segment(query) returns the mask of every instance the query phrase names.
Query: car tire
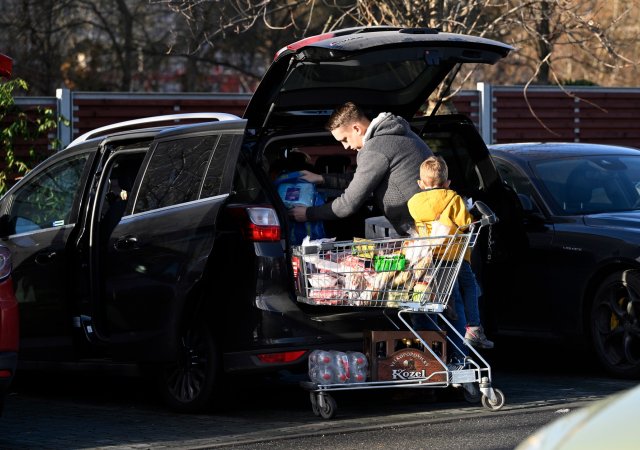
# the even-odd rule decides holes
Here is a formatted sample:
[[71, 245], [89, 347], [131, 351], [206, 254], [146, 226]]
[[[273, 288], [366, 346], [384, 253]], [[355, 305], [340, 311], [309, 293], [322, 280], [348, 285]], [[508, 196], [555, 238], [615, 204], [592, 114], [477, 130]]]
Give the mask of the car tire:
[[602, 282], [597, 291], [592, 304], [590, 314], [590, 325], [593, 348], [600, 363], [607, 372], [618, 377], [633, 378], [640, 376], [640, 270], [627, 270], [614, 272]]
[[159, 388], [165, 403], [177, 412], [192, 413], [203, 411], [211, 405], [219, 379], [220, 367], [219, 351], [212, 333], [209, 328], [201, 324], [195, 324], [186, 328], [180, 338], [177, 361], [163, 366], [158, 377]]

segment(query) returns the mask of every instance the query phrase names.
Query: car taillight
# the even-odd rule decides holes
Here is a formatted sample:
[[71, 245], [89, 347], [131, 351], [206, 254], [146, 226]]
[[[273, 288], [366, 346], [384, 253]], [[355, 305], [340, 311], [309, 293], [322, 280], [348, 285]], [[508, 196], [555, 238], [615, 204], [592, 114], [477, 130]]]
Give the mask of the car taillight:
[[0, 281], [6, 278], [11, 274], [12, 266], [12, 262], [11, 253], [9, 249], [3, 246], [0, 246]]
[[246, 239], [256, 242], [265, 241], [279, 241], [281, 238], [281, 230], [278, 218], [274, 209], [267, 207], [234, 207], [230, 208], [238, 222]]
[[293, 351], [274, 353], [260, 354], [256, 355], [261, 362], [274, 364], [279, 363], [288, 363], [293, 362], [301, 358], [306, 354], [306, 350], [301, 350], [297, 351]]

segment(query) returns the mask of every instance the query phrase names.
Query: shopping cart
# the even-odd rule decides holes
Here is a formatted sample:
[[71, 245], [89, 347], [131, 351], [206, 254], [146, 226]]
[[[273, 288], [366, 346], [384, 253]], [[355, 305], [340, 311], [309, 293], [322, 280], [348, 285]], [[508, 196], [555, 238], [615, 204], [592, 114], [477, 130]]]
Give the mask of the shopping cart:
[[[407, 387], [443, 388], [454, 385], [462, 387], [465, 399], [470, 402], [480, 402], [491, 410], [501, 409], [505, 402], [504, 393], [492, 387], [491, 368], [482, 356], [466, 342], [447, 317], [447, 308], [459, 269], [467, 251], [475, 246], [482, 227], [493, 224], [498, 220], [491, 210], [481, 202], [476, 202], [472, 210], [480, 212], [481, 218], [451, 235], [393, 239], [368, 239], [334, 242], [321, 241], [309, 242], [293, 248], [293, 260], [298, 301], [312, 305], [326, 305], [356, 308], [386, 308], [385, 315], [398, 330], [407, 330], [401, 339], [409, 347], [394, 353], [397, 349], [389, 348], [394, 336], [380, 332], [371, 332], [365, 336], [365, 349], [369, 362], [369, 381], [352, 381], [348, 376], [338, 381], [332, 378], [303, 382], [301, 386], [310, 392], [312, 409], [315, 414], [327, 419], [334, 416], [337, 405], [329, 391]], [[400, 325], [386, 311], [395, 311]], [[451, 355], [460, 355], [455, 360]]]

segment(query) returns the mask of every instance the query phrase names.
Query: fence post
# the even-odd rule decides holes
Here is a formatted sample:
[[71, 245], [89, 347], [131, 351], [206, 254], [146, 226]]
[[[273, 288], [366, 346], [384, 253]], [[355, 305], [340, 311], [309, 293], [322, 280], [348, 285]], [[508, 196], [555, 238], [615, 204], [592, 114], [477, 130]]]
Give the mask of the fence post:
[[[58, 120], [57, 127], [57, 138], [60, 144], [60, 149], [64, 148], [72, 141], [73, 121], [73, 109], [72, 92], [68, 89], [62, 88], [60, 89], [56, 89], [56, 94], [57, 116]], [[65, 121], [60, 120], [65, 118]]]
[[486, 145], [493, 144], [493, 89], [491, 85], [483, 82], [477, 82], [477, 90], [479, 91], [480, 103], [480, 133]]

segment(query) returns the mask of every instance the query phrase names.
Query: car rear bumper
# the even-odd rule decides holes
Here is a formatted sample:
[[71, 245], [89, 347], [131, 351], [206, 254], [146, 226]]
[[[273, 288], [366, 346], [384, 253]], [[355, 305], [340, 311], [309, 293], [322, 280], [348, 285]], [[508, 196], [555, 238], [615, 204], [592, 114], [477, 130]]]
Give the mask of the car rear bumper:
[[[295, 371], [301, 370], [306, 371], [308, 354], [316, 349], [347, 351], [362, 351], [362, 332], [345, 335], [338, 339], [327, 336], [317, 336], [305, 338], [298, 338], [288, 339], [288, 343], [282, 342], [274, 343], [274, 346], [266, 347], [244, 351], [235, 351], [225, 352], [223, 358], [224, 370], [229, 373], [250, 372], [271, 372], [284, 369]], [[294, 354], [299, 355], [296, 359], [287, 362], [287, 357]]]

